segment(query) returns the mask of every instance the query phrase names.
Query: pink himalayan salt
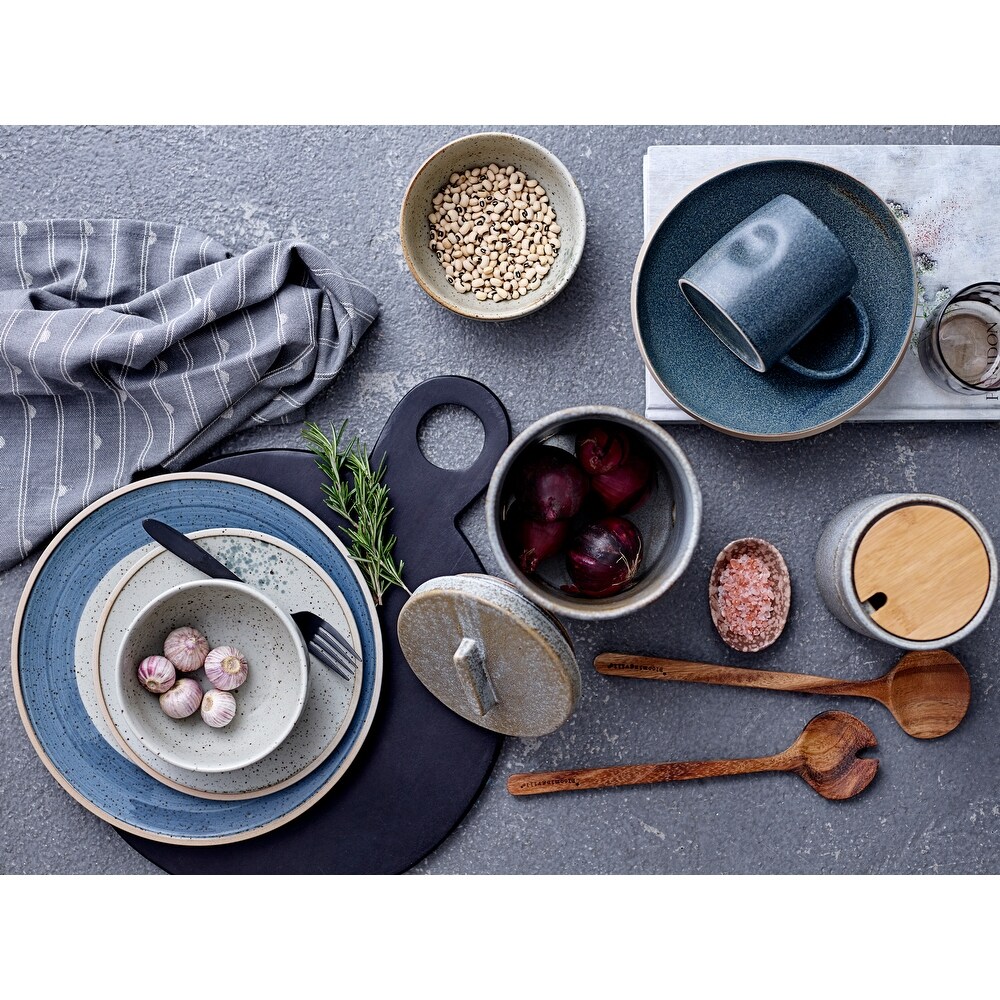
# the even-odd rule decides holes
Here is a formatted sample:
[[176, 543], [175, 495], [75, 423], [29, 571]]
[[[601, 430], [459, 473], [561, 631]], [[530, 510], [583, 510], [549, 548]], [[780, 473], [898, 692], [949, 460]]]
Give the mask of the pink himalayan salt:
[[770, 630], [776, 596], [771, 572], [766, 562], [758, 556], [751, 554], [743, 554], [729, 560], [720, 574], [717, 595], [719, 614], [732, 634], [748, 642], [758, 639]]

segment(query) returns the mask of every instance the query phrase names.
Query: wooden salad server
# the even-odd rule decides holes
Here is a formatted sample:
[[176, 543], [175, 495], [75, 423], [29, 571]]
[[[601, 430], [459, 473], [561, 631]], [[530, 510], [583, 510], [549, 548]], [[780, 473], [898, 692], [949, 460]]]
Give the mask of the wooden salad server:
[[823, 797], [832, 800], [847, 799], [863, 791], [875, 777], [879, 764], [878, 759], [858, 756], [859, 752], [877, 745], [874, 734], [863, 722], [845, 712], [827, 711], [810, 720], [792, 745], [783, 752], [765, 757], [706, 761], [659, 763], [518, 774], [511, 775], [507, 782], [508, 791], [515, 795], [529, 795], [571, 790], [604, 788], [731, 775], [776, 771], [795, 772]]
[[811, 675], [729, 667], [679, 660], [614, 653], [599, 654], [594, 661], [598, 672], [612, 676], [669, 680], [829, 695], [842, 695], [874, 699], [887, 707], [904, 731], [915, 738], [930, 739], [945, 735], [959, 725], [968, 710], [971, 689], [968, 673], [960, 661], [943, 650], [907, 652], [884, 676], [862, 681], [847, 681]]

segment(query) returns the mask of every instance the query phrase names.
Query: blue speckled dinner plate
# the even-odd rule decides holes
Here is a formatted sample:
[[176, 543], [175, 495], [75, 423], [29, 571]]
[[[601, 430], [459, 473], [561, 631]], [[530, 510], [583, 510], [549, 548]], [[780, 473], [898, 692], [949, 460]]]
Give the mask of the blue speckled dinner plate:
[[[795, 160], [772, 160], [744, 164], [712, 177], [682, 198], [651, 231], [638, 257], [632, 283], [632, 315], [634, 331], [646, 365], [664, 391], [681, 408], [708, 426], [744, 438], [768, 440], [802, 438], [835, 426], [869, 402], [885, 384], [905, 354], [914, 321], [917, 298], [916, 270], [906, 237], [889, 207], [865, 185], [847, 174], [822, 164]], [[831, 382], [816, 381], [779, 366], [764, 374], [753, 371], [722, 344], [695, 314], [678, 287], [678, 277], [732, 227], [782, 192], [802, 200], [839, 238], [855, 261], [859, 276], [851, 294], [866, 310], [871, 326], [871, 345], [862, 365], [848, 376]], [[818, 354], [799, 358], [806, 362], [818, 360]], [[851, 339], [846, 333], [842, 343], [849, 349]]]
[[[255, 837], [291, 820], [321, 798], [346, 771], [368, 733], [375, 712], [382, 676], [382, 641], [375, 608], [361, 574], [335, 535], [304, 507], [270, 489], [242, 479], [212, 474], [186, 473], [149, 479], [111, 494], [86, 509], [59, 533], [36, 563], [19, 604], [13, 632], [12, 664], [15, 693], [23, 722], [40, 757], [59, 783], [87, 809], [119, 828], [150, 839], [179, 844], [223, 844]], [[96, 728], [81, 700], [73, 658], [80, 619], [94, 586], [124, 557], [149, 542], [140, 522], [147, 517], [160, 518], [187, 532], [224, 525], [274, 535], [312, 558], [327, 572], [345, 597], [357, 622], [363, 657], [362, 685], [358, 707], [345, 735], [329, 758], [300, 781], [258, 799], [218, 801], [195, 797], [165, 786], [112, 748]]]

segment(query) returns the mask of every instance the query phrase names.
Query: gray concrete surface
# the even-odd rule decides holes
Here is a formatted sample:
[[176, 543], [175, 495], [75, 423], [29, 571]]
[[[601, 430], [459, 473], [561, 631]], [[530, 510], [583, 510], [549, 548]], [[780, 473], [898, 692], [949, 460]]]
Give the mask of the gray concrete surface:
[[[705, 519], [697, 554], [682, 581], [650, 609], [615, 623], [570, 625], [584, 676], [580, 708], [563, 728], [542, 740], [507, 740], [492, 779], [459, 829], [414, 871], [428, 873], [994, 873], [1000, 870], [1000, 744], [997, 739], [1000, 612], [954, 649], [972, 674], [973, 702], [964, 725], [941, 741], [919, 742], [904, 736], [884, 709], [868, 702], [608, 679], [591, 670], [593, 654], [612, 648], [847, 677], [874, 676], [896, 661], [897, 651], [851, 632], [828, 614], [815, 589], [811, 559], [824, 522], [850, 500], [885, 490], [941, 492], [973, 509], [995, 535], [1000, 531], [994, 452], [1000, 442], [996, 425], [846, 425], [806, 441], [769, 445], [742, 442], [696, 426], [673, 431], [693, 463], [705, 495]], [[643, 408], [643, 369], [629, 323], [629, 283], [642, 236], [641, 154], [658, 143], [1000, 143], [1000, 127], [807, 128], [525, 127], [501, 125], [551, 147], [577, 177], [588, 211], [588, 241], [582, 264], [570, 287], [545, 310], [514, 324], [481, 326], [443, 310], [422, 293], [405, 268], [396, 234], [399, 201], [412, 171], [442, 142], [478, 128], [213, 128], [15, 129], [0, 131], [0, 202], [4, 218], [126, 216], [191, 224], [240, 249], [290, 234], [322, 246], [373, 287], [383, 305], [380, 319], [331, 391], [307, 413], [318, 420], [347, 418], [372, 441], [397, 400], [419, 380], [441, 373], [468, 374], [490, 384], [509, 408], [515, 431], [556, 408], [588, 402]], [[826, 803], [794, 776], [770, 775], [521, 799], [509, 797], [503, 779], [514, 770], [770, 753], [786, 747], [811, 715], [828, 707], [848, 708], [875, 729], [882, 771], [867, 793], [847, 803]], [[17, 715], [9, 675], [0, 680], [0, 871], [7, 873], [153, 873], [157, 870], [63, 792], [36, 757]], [[793, 577], [793, 614], [780, 643], [756, 658], [736, 656], [720, 643], [709, 620], [705, 590], [709, 567], [723, 543], [751, 533], [769, 538], [784, 552]], [[237, 433], [217, 454], [255, 447], [298, 445], [294, 426]], [[30, 563], [0, 576], [0, 631], [8, 635]], [[489, 570], [494, 568], [479, 502], [467, 514], [463, 527]], [[455, 441], [471, 448], [475, 430], [459, 420]], [[437, 437], [428, 445], [448, 462], [456, 449]], [[983, 261], [983, 278], [998, 276], [1000, 261]]]

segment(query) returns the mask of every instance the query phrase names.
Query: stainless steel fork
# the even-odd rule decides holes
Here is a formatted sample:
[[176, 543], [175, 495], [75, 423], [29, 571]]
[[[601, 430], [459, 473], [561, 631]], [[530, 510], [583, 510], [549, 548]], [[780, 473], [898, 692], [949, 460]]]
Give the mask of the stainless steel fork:
[[290, 615], [306, 641], [308, 650], [321, 662], [340, 673], [345, 679], [351, 679], [357, 666], [361, 665], [362, 659], [353, 646], [349, 644], [333, 626], [317, 615], [308, 611], [299, 611]]

